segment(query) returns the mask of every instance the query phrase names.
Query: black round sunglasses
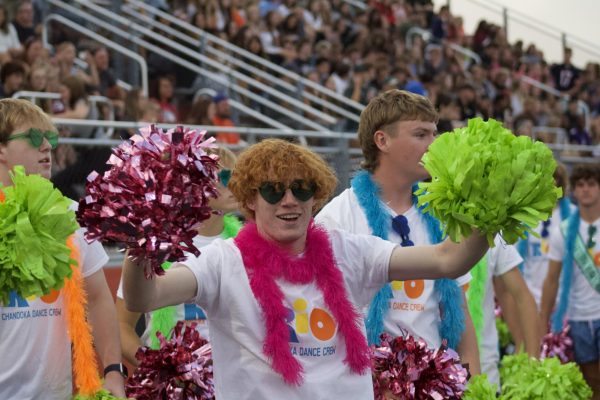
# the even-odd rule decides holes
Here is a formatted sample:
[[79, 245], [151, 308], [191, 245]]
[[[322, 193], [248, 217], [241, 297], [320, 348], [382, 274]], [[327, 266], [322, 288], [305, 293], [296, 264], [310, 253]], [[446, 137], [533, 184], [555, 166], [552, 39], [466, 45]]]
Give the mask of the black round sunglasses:
[[300, 179], [292, 181], [288, 186], [281, 182], [265, 182], [261, 184], [258, 190], [262, 198], [270, 204], [276, 204], [283, 199], [288, 188], [290, 189], [295, 198], [303, 202], [307, 201], [314, 196], [317, 188], [316, 184], [313, 182], [308, 182]]

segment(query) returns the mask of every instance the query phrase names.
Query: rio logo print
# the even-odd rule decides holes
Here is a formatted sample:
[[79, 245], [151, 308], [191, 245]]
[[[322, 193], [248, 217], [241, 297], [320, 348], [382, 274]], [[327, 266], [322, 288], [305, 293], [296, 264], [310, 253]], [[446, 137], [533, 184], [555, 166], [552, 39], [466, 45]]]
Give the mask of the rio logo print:
[[406, 281], [392, 281], [391, 286], [393, 291], [399, 291], [403, 290], [406, 295], [409, 299], [416, 299], [420, 297], [423, 293], [425, 289], [425, 280], [408, 280]]
[[[31, 296], [26, 299], [20, 296], [13, 290], [9, 295], [9, 302], [6, 307], [29, 307], [29, 302], [33, 301], [38, 298], [34, 296]], [[50, 293], [39, 298], [45, 303], [49, 305], [57, 301], [60, 291], [56, 290], [52, 290]]]
[[328, 311], [317, 307], [310, 309], [307, 301], [303, 298], [298, 298], [293, 302], [292, 309], [287, 308], [288, 313], [286, 317], [286, 322], [288, 326], [290, 335], [289, 342], [294, 343], [299, 343], [299, 336], [311, 335], [316, 339], [323, 342], [328, 341], [335, 336], [337, 329], [337, 325], [334, 319]]

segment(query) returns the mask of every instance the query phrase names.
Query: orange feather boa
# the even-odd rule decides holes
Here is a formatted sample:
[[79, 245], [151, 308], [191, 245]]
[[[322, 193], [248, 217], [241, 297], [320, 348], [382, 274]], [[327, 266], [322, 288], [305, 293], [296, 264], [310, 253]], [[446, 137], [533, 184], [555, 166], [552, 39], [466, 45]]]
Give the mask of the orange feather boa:
[[74, 235], [67, 240], [67, 245], [71, 250], [71, 259], [75, 261], [72, 265], [72, 275], [70, 279], [66, 279], [64, 288], [66, 311], [66, 316], [69, 335], [73, 345], [73, 366], [75, 386], [80, 394], [86, 396], [94, 396], [96, 392], [101, 389], [101, 381], [98, 375], [98, 370], [90, 326], [87, 321], [86, 310], [87, 299], [86, 294], [83, 288], [83, 278], [79, 267], [80, 263], [80, 255], [79, 250], [74, 242]]

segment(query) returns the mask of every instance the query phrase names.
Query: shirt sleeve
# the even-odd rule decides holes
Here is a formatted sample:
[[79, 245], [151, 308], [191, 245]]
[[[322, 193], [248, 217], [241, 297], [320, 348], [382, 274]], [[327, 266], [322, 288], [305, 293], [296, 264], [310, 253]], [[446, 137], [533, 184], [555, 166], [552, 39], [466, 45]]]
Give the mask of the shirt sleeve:
[[221, 239], [217, 239], [212, 243], [202, 248], [201, 253], [198, 257], [191, 255], [183, 262], [179, 265], [189, 268], [195, 275], [197, 282], [197, 292], [195, 297], [190, 300], [208, 311], [212, 310], [219, 293], [223, 267], [226, 258], [225, 254], [227, 243]]
[[84, 238], [85, 228], [80, 228], [76, 233], [76, 238], [80, 253], [80, 266], [84, 279], [92, 275], [105, 266], [109, 259], [109, 258], [101, 243], [97, 241], [88, 244]]
[[490, 258], [490, 267], [494, 267], [487, 269], [493, 270], [493, 275], [498, 276], [502, 275], [516, 267], [524, 261], [514, 246], [503, 243], [497, 243], [493, 254]]
[[356, 235], [341, 230], [333, 229], [330, 233], [334, 253], [338, 266], [342, 271], [351, 296], [358, 305], [362, 307], [366, 306], [379, 289], [388, 281], [390, 260], [393, 249], [398, 245], [371, 235]]
[[564, 253], [564, 239], [561, 231], [560, 230], [560, 226], [556, 225], [551, 228], [549, 235], [549, 242], [548, 258], [553, 261], [562, 261]]

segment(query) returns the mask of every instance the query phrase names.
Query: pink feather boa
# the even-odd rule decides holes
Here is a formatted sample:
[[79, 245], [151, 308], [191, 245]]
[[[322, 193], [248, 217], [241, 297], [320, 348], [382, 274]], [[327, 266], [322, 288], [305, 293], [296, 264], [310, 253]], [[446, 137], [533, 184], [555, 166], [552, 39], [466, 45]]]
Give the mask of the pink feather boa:
[[360, 317], [347, 296], [341, 271], [337, 268], [328, 236], [324, 230], [311, 222], [307, 232], [305, 252], [301, 258], [287, 253], [274, 242], [266, 240], [260, 236], [255, 223], [248, 223], [239, 233], [235, 240], [236, 245], [240, 249], [253, 293], [261, 307], [265, 325], [266, 335], [263, 346], [263, 352], [270, 359], [273, 370], [280, 374], [288, 385], [301, 385], [303, 381], [303, 369], [301, 364], [291, 353], [289, 345], [289, 330], [285, 322], [287, 312], [283, 304], [284, 296], [275, 279], [283, 279], [293, 284], [308, 284], [314, 281], [323, 294], [326, 306], [332, 313], [338, 325], [338, 330], [344, 338], [346, 346], [346, 357], [344, 361], [354, 373], [363, 374], [370, 368], [369, 349], [364, 335], [359, 327]]

